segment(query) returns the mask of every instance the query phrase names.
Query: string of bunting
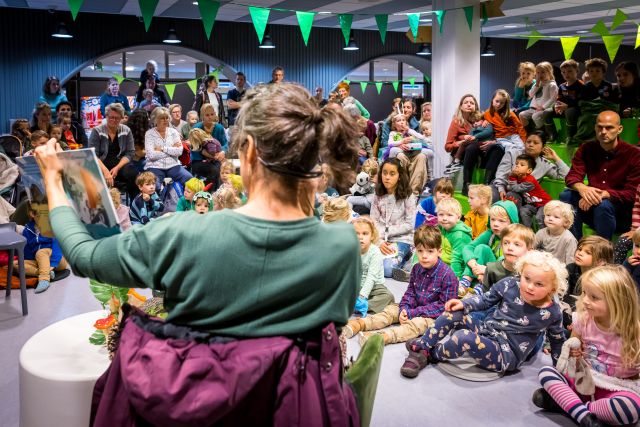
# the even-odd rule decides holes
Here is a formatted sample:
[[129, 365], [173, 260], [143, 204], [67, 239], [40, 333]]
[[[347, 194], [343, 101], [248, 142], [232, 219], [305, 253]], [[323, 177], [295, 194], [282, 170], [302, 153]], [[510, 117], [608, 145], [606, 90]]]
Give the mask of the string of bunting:
[[[260, 7], [235, 1], [230, 1], [223, 4], [245, 7], [247, 8], [260, 43], [262, 43], [271, 10], [279, 12], [295, 13], [305, 45], [308, 45], [309, 37], [315, 16], [319, 14], [324, 16], [329, 15], [337, 16], [346, 45], [348, 44], [352, 24], [354, 16], [369, 17], [375, 17], [378, 30], [383, 44], [385, 43], [389, 14], [368, 14], [360, 13], [346, 14], [342, 13], [302, 11], [275, 7], [271, 8]], [[410, 29], [415, 43], [418, 36], [418, 29], [421, 15], [432, 14], [436, 16], [440, 35], [444, 30], [444, 19], [447, 12], [463, 9], [470, 32], [473, 27], [474, 5], [470, 5], [426, 12], [406, 13]], [[221, 3], [217, 0], [200, 0], [197, 2], [207, 39], [209, 40]], [[490, 0], [479, 4], [482, 25], [485, 25], [489, 17], [504, 16], [500, 8], [504, 0]], [[138, 2], [145, 27], [145, 32], [149, 30], [153, 16], [160, 0], [138, 0]], [[67, 0], [74, 22], [83, 4], [84, 0]]]
[[[345, 79], [341, 81], [348, 84], [359, 84], [361, 89], [362, 93], [365, 93], [367, 86], [372, 84], [376, 87], [378, 95], [380, 94], [383, 86], [384, 85], [388, 84], [392, 86], [395, 92], [397, 92], [401, 81], [397, 80], [391, 81], [353, 81]], [[411, 85], [415, 85], [416, 78], [411, 78], [406, 79]], [[428, 75], [424, 75], [424, 79], [427, 83], [431, 84], [431, 79]]]
[[[590, 31], [601, 36], [609, 57], [611, 63], [613, 63], [624, 38], [624, 34], [611, 34], [611, 32], [627, 21], [628, 17], [621, 9], [617, 9], [612, 23], [610, 28], [607, 27], [603, 20], [599, 20], [591, 29]], [[582, 36], [552, 36], [543, 34], [533, 27], [528, 18], [525, 18], [526, 27], [531, 28], [531, 33], [522, 37], [528, 38], [527, 49], [531, 47], [541, 39], [545, 38], [560, 39], [561, 44], [566, 61], [571, 58], [576, 47]], [[634, 49], [640, 48], [640, 24], [632, 21], [638, 27]]]
[[[200, 81], [200, 79], [198, 78], [182, 82], [163, 84], [170, 99], [173, 99], [173, 95], [175, 91], [176, 86], [186, 84], [190, 88], [194, 95], [196, 95]], [[135, 82], [138, 86], [142, 83], [138, 80], [125, 77], [118, 73], [114, 73], [113, 76], [121, 85], [123, 81], [128, 81]], [[223, 69], [223, 66], [219, 66], [209, 73], [209, 75], [214, 75], [217, 79], [219, 74]]]

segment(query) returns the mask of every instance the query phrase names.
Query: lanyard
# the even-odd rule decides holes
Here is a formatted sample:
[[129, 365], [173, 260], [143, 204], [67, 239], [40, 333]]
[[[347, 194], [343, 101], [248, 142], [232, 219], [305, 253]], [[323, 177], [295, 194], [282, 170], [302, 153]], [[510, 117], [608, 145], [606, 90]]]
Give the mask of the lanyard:
[[386, 211], [385, 212], [385, 226], [384, 237], [384, 241], [387, 241], [388, 237], [389, 225], [390, 221], [394, 214], [397, 203], [397, 201], [393, 195], [389, 195], [387, 198], [388, 201], [392, 196], [394, 200], [394, 202], [390, 214]]

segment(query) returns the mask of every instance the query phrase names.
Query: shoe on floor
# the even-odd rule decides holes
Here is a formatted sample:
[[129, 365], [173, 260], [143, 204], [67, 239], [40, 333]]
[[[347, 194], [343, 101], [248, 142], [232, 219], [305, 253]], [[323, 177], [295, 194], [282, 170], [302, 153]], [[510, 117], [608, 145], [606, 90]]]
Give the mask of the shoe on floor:
[[397, 281], [402, 282], [409, 282], [411, 273], [401, 268], [393, 268], [392, 271], [392, 278]]
[[608, 424], [606, 424], [598, 419], [593, 413], [588, 413], [581, 421], [579, 424], [580, 427], [601, 427], [608, 426]]
[[53, 282], [61, 280], [67, 278], [70, 274], [71, 273], [69, 269], [65, 269], [65, 270], [56, 271], [52, 271], [53, 276], [51, 280], [51, 282]]
[[36, 289], [35, 287], [35, 292], [36, 294], [44, 292], [50, 287], [50, 282], [45, 280], [40, 280], [38, 283]]
[[564, 412], [560, 406], [553, 399], [544, 388], [539, 388], [533, 392], [532, 400], [533, 404], [539, 408], [552, 412]]
[[426, 367], [429, 363], [428, 357], [425, 351], [421, 351], [419, 352], [410, 352], [408, 357], [405, 360], [402, 366], [400, 371], [402, 376], [409, 378], [413, 378], [417, 377], [420, 371]]
[[451, 164], [448, 173], [450, 174], [454, 174], [463, 169], [463, 166], [461, 162], [456, 162]]

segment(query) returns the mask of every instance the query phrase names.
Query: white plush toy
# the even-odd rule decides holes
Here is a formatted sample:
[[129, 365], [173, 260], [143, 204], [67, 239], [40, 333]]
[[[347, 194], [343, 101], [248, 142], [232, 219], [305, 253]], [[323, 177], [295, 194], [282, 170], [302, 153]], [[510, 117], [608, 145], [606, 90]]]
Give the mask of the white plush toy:
[[350, 192], [355, 196], [362, 196], [373, 193], [374, 189], [371, 183], [371, 180], [369, 174], [365, 172], [360, 172], [356, 178], [356, 183], [350, 188]]
[[571, 349], [576, 349], [581, 347], [581, 341], [575, 337], [570, 337], [563, 345], [561, 354], [556, 365], [557, 370], [570, 378], [574, 379], [576, 390], [581, 394], [587, 396], [593, 395], [595, 391], [595, 385], [591, 373], [589, 364], [582, 358], [571, 357], [570, 354]]

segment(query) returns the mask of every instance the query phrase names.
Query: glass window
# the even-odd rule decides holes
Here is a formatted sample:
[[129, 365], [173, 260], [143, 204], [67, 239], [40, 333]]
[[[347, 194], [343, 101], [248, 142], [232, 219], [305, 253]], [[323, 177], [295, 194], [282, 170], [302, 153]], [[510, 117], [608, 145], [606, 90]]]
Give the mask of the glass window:
[[403, 74], [403, 81], [408, 81], [409, 78], [415, 78], [417, 82], [423, 79], [423, 73], [418, 70], [414, 67], [408, 64], [404, 63], [403, 64], [402, 68]]
[[199, 61], [192, 57], [174, 52], [168, 52], [169, 66], [169, 79], [192, 79], [196, 78], [196, 63]]
[[393, 59], [384, 58], [373, 61], [374, 67], [374, 81], [393, 81], [398, 80], [398, 61]]
[[167, 78], [166, 74], [165, 51], [161, 50], [139, 50], [135, 51], [126, 51], [125, 56], [126, 60], [125, 77], [138, 80], [142, 71], [146, 68], [146, 63], [151, 60], [155, 60], [158, 65], [156, 69], [156, 72], [161, 80], [166, 80]]
[[367, 63], [363, 64], [359, 67], [353, 70], [347, 75], [346, 80], [355, 81], [370, 81], [369, 70], [370, 66], [368, 61]]
[[[410, 97], [415, 98], [424, 96], [424, 76], [422, 72], [421, 72], [411, 65], [404, 63], [402, 65], [403, 76], [403, 80], [402, 91], [404, 97]], [[413, 86], [409, 80], [411, 78], [415, 79]]]
[[80, 77], [97, 78], [107, 78], [112, 77], [115, 73], [119, 74], [123, 74], [122, 52], [95, 60], [93, 64], [81, 70]]

